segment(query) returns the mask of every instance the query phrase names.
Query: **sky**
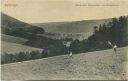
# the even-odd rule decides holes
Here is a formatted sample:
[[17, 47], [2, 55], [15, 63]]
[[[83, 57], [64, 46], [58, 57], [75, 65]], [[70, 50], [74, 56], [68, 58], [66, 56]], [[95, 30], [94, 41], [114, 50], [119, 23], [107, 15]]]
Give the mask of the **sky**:
[[103, 0], [105, 1], [97, 0], [62, 0], [3, 0], [1, 6], [2, 12], [8, 15], [18, 19], [25, 22], [30, 23], [36, 23], [53, 22], [71, 21], [87, 20], [100, 19], [102, 19], [116, 17], [124, 15], [128, 15], [128, 9], [127, 11], [128, 5], [128, 1], [121, 1]]

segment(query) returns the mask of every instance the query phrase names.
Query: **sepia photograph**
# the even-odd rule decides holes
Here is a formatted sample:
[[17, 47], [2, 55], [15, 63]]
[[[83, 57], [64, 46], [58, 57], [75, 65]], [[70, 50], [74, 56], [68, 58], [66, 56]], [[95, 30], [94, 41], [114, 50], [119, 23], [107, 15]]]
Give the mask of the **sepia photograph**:
[[103, 80], [128, 80], [128, 20], [128, 1], [122, 0], [78, 0], [2, 0], [1, 3], [1, 81], [12, 81], [39, 80]]

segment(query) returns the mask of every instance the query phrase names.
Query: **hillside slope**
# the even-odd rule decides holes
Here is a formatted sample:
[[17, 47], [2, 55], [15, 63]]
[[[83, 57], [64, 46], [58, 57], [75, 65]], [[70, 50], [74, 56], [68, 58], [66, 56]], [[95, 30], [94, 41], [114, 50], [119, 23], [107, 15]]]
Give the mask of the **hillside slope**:
[[1, 44], [1, 51], [2, 49], [1, 53], [2, 55], [5, 51], [7, 53], [11, 53], [16, 54], [14, 53], [24, 52], [22, 51], [26, 52], [29, 51], [27, 52], [31, 51], [35, 51], [39, 50], [40, 51], [44, 49], [36, 48], [24, 45], [14, 43], [3, 41], [1, 41], [2, 46]]
[[126, 74], [127, 62], [128, 64], [127, 56], [128, 58], [127, 51], [128, 47], [124, 47], [122, 48], [118, 48], [118, 54], [114, 54], [113, 50], [112, 49], [100, 51], [84, 53], [75, 55], [74, 54], [72, 58], [68, 58], [68, 55], [65, 55], [52, 57], [36, 60], [29, 61], [16, 63], [2, 65], [1, 69], [2, 73], [2, 80], [123, 80], [127, 78], [128, 80], [128, 76]]
[[1, 33], [11, 35], [13, 36], [24, 37], [28, 34], [26, 33], [34, 33], [32, 34], [40, 33], [42, 34], [46, 31], [42, 30], [44, 29], [36, 26], [34, 26], [29, 24], [21, 21], [12, 17], [7, 15], [3, 13], [1, 13], [1, 31], [2, 29]]
[[1, 34], [1, 40], [3, 41], [15, 43], [19, 44], [23, 44], [29, 40], [23, 38], [11, 36], [9, 35]]
[[60, 22], [48, 23], [36, 23], [34, 24], [35, 23], [31, 24], [37, 26], [44, 28], [47, 32], [52, 33], [92, 33], [93, 31], [93, 27], [95, 26], [99, 26], [101, 24], [106, 23], [112, 19], [100, 19], [98, 20], [86, 20], [80, 21], [66, 22], [62, 22], [58, 23]]

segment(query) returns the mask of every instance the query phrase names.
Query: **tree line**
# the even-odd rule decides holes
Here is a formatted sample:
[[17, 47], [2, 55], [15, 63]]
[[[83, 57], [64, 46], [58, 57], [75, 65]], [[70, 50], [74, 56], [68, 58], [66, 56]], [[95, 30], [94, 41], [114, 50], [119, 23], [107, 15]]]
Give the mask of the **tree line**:
[[114, 44], [115, 44], [119, 47], [125, 46], [128, 45], [128, 17], [126, 16], [122, 16], [118, 18], [113, 18], [110, 22], [102, 24], [98, 26], [94, 26], [94, 30], [93, 35], [89, 36], [88, 39], [86, 39], [82, 41], [76, 40], [72, 42], [70, 49], [75, 53], [85, 52], [92, 51], [101, 50], [111, 48], [108, 44], [108, 41], [110, 41]]

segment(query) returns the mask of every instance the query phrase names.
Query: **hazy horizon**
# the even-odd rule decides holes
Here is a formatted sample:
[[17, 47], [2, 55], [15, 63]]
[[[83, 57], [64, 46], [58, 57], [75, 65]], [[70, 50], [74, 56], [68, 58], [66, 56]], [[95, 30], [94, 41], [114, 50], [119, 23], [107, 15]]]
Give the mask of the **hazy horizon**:
[[[117, 17], [102, 18], [102, 19], [82, 19], [82, 20], [47, 21], [47, 22], [42, 22], [41, 20], [40, 22], [26, 22], [26, 23], [33, 24], [35, 23], [36, 24], [36, 23], [57, 23], [57, 22], [75, 22], [76, 21], [77, 22], [77, 21], [85, 21], [88, 20], [89, 21], [89, 20], [104, 20], [105, 19], [117, 18], [120, 17], [120, 16], [117, 16]], [[5, 13], [4, 14], [5, 14], [16, 19], [22, 21], [22, 22], [25, 22], [25, 21], [22, 21], [23, 20], [18, 19]], [[121, 16], [128, 16], [128, 15], [121, 15]], [[3, 13], [3, 12], [2, 13]]]

